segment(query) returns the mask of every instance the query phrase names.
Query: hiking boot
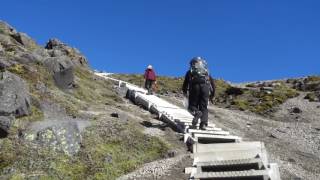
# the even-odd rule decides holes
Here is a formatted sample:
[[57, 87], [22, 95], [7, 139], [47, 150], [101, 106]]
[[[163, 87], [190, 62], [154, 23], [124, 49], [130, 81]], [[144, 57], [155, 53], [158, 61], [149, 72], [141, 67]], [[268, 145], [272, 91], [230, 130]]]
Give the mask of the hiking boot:
[[196, 126], [198, 122], [198, 119], [200, 119], [202, 115], [202, 112], [200, 111], [196, 111], [194, 115], [194, 117], [192, 121], [192, 126]]
[[205, 125], [202, 125], [198, 128], [201, 130], [207, 130]]
[[202, 130], [208, 130], [206, 129], [207, 125], [205, 124], [200, 123], [200, 125], [199, 129]]

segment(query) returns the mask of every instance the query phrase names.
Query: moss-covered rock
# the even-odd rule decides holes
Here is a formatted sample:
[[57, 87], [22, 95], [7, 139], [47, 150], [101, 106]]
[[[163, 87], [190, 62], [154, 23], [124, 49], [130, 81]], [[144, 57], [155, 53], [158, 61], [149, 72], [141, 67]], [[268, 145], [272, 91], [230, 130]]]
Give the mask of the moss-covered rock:
[[304, 98], [309, 100], [311, 102], [319, 102], [320, 100], [320, 92], [311, 92], [307, 94]]

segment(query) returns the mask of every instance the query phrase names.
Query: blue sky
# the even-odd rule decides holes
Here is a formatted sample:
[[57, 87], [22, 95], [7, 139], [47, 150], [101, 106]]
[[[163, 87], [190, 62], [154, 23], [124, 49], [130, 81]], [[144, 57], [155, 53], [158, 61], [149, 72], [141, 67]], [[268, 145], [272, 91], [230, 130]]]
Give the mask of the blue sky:
[[20, 31], [25, 32], [35, 39], [39, 44], [44, 45], [49, 38], [55, 37], [70, 45], [79, 49], [86, 55], [92, 68], [110, 72], [133, 73], [142, 73], [148, 64], [152, 64], [158, 74], [173, 76], [183, 76], [188, 68], [188, 62], [194, 56], [202, 56], [206, 58], [213, 76], [235, 82], [284, 78], [304, 76], [312, 74], [320, 74], [320, 1], [314, 0], [193, 0], [94, 0], [87, 1], [83, 0], [72, 1], [62, 0], [6, 0], [1, 2], [0, 19], [6, 21]]

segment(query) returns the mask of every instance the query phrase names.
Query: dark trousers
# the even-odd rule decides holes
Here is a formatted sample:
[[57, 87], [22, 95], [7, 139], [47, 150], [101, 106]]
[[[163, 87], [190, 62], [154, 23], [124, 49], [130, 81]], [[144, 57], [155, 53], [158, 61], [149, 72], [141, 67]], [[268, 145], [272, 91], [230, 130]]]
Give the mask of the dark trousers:
[[151, 80], [147, 79], [145, 82], [145, 87], [148, 91], [148, 93], [152, 93], [152, 88], [154, 81], [155, 80]]
[[207, 110], [209, 95], [210, 88], [208, 84], [204, 83], [202, 84], [192, 84], [190, 88], [189, 95], [189, 112], [190, 110], [192, 114], [194, 114], [198, 111], [201, 111], [202, 115], [201, 118], [201, 122], [200, 126], [203, 125], [208, 125], [208, 108]]

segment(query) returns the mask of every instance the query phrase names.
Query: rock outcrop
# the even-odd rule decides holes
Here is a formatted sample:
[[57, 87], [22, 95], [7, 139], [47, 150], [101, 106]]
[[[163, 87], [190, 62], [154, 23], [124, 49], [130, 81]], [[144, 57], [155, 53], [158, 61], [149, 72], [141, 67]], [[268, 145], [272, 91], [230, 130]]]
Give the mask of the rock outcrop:
[[3, 133], [1, 134], [7, 134], [14, 120], [14, 117], [19, 117], [31, 114], [30, 106], [31, 104], [30, 97], [27, 85], [25, 81], [16, 75], [7, 71], [4, 72], [0, 72], [0, 124], [0, 128]]
[[68, 89], [73, 87], [74, 83], [74, 75], [73, 68], [74, 70], [74, 65], [69, 57], [65, 56], [60, 56], [62, 57], [50, 57], [47, 59], [46, 59], [44, 63], [45, 65], [53, 75], [56, 85], [60, 88], [64, 89]]
[[4, 116], [8, 116], [13, 114], [15, 117], [19, 117], [30, 114], [30, 97], [27, 85], [25, 81], [16, 75], [7, 71], [0, 73], [1, 80], [0, 78], [0, 114], [0, 115]]
[[82, 55], [78, 49], [70, 47], [63, 43], [57, 39], [50, 39], [47, 44], [46, 43], [45, 49], [47, 49], [51, 57], [62, 57], [66, 56], [70, 58], [74, 65], [77, 66], [88, 67], [88, 62], [84, 55]]

